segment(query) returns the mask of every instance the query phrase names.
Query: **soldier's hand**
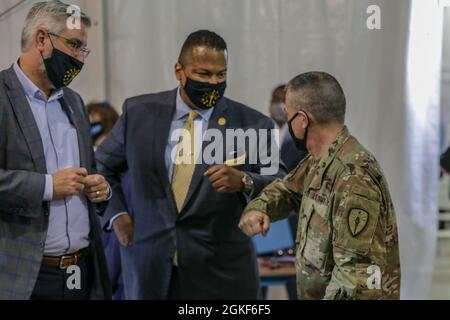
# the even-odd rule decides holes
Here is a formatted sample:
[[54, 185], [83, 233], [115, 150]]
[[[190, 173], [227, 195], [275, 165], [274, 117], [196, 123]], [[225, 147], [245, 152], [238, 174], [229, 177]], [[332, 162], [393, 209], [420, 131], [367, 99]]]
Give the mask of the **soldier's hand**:
[[118, 240], [121, 245], [127, 247], [131, 245], [133, 240], [134, 232], [134, 223], [132, 219], [128, 214], [124, 214], [115, 219], [113, 223], [113, 229], [116, 235]]
[[82, 193], [85, 187], [85, 180], [88, 174], [87, 170], [84, 168], [71, 168], [57, 172], [52, 175], [53, 183], [53, 200], [60, 200], [70, 196], [79, 195]]
[[262, 234], [265, 238], [270, 228], [270, 218], [266, 214], [256, 211], [250, 211], [243, 216], [239, 224], [239, 227], [243, 233], [250, 237], [252, 237], [258, 234]]
[[204, 175], [204, 176], [208, 177], [213, 186], [218, 192], [223, 193], [229, 193], [242, 192], [244, 188], [244, 185], [242, 181], [245, 175], [244, 173], [231, 167], [224, 165], [216, 165], [209, 169]]

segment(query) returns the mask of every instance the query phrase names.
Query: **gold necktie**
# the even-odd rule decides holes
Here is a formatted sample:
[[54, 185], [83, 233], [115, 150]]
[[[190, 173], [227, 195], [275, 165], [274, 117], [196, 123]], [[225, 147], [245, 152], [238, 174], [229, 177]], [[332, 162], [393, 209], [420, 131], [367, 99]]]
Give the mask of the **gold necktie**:
[[195, 169], [195, 161], [196, 157], [195, 146], [195, 133], [194, 120], [199, 115], [195, 112], [190, 112], [187, 120], [180, 136], [180, 141], [176, 156], [173, 176], [172, 181], [172, 187], [178, 211], [179, 213], [183, 207], [191, 182]]

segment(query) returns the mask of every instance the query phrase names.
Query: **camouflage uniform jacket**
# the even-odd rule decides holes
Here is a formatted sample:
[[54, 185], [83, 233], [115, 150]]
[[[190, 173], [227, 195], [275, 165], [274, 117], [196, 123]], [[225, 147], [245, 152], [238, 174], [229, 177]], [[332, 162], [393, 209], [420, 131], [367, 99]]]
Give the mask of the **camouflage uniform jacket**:
[[245, 211], [257, 210], [268, 215], [272, 222], [283, 219], [293, 213], [300, 214], [296, 242], [296, 255], [297, 287], [299, 299], [399, 299], [400, 285], [400, 266], [396, 218], [387, 183], [375, 158], [344, 128], [332, 144], [327, 155], [316, 161], [309, 155], [297, 168], [282, 180], [277, 180], [263, 190], [260, 196], [250, 203]]

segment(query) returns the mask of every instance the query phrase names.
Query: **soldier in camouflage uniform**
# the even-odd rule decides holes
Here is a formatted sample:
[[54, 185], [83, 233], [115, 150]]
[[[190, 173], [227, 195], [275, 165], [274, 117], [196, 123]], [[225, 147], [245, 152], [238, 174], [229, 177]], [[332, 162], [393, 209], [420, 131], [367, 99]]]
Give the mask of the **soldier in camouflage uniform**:
[[[299, 164], [297, 168], [282, 180], [277, 180], [263, 190], [262, 194], [248, 205], [240, 222], [240, 229], [249, 236], [267, 233], [271, 222], [287, 218], [291, 213], [300, 214], [296, 245], [297, 290], [299, 299], [400, 299], [400, 267], [396, 218], [387, 183], [375, 158], [352, 136], [344, 125], [345, 111], [345, 96], [338, 82], [331, 75], [315, 72], [298, 76], [291, 81], [287, 90], [286, 110], [289, 114], [291, 134], [299, 147], [307, 147], [311, 154]], [[297, 136], [304, 136], [301, 141]]]

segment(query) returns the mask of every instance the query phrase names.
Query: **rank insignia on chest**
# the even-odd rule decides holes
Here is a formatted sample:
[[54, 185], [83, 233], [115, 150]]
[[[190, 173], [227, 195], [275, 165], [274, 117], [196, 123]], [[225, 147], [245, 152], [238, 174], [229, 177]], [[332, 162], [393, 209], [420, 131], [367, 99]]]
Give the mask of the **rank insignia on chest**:
[[350, 231], [353, 236], [354, 237], [358, 236], [365, 228], [368, 222], [369, 218], [369, 217], [368, 213], [360, 209], [352, 209], [349, 214], [348, 217], [348, 223]]

